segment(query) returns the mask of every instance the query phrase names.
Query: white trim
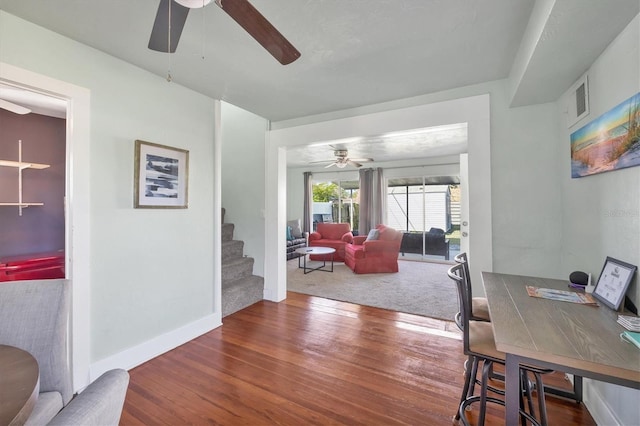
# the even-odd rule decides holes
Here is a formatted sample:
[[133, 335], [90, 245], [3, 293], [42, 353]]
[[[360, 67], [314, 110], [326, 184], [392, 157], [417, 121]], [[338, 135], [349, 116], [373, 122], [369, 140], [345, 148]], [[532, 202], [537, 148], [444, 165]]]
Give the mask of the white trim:
[[484, 294], [479, 271], [493, 271], [491, 204], [490, 104], [490, 94], [475, 96], [402, 108], [278, 129], [269, 131], [267, 160], [265, 242], [265, 298], [278, 301], [286, 296], [286, 259], [283, 251], [285, 232], [280, 232], [286, 225], [286, 153], [279, 152], [290, 147], [366, 135], [378, 135], [392, 132], [460, 123], [468, 123], [469, 193], [469, 222], [475, 231], [469, 239], [470, 251], [473, 255], [472, 274], [473, 291], [479, 295]]
[[71, 361], [74, 392], [88, 385], [90, 356], [90, 214], [89, 166], [90, 126], [90, 93], [88, 89], [58, 80], [2, 62], [0, 62], [0, 79], [25, 88], [66, 100], [68, 105], [66, 120], [67, 131], [66, 142], [67, 149], [66, 158], [66, 212], [65, 233], [67, 277], [72, 283], [71, 344]]
[[221, 303], [222, 273], [221, 257], [222, 250], [221, 246], [222, 242], [222, 202], [221, 198], [222, 190], [222, 162], [221, 101], [215, 99], [214, 110], [214, 125], [213, 156], [212, 160], [213, 164], [213, 180], [212, 184], [213, 194], [213, 257], [212, 261], [213, 273], [213, 310], [217, 323], [221, 323], [222, 319], [222, 301]]
[[222, 325], [219, 314], [215, 313], [191, 323], [156, 337], [152, 339], [91, 364], [90, 371], [90, 378], [92, 382], [105, 372], [114, 368], [122, 368], [128, 370], [137, 366], [173, 349], [217, 328]]
[[583, 381], [583, 401], [585, 406], [593, 418], [597, 425], [622, 425], [616, 417], [610, 406], [607, 403], [607, 402], [598, 391], [596, 386], [594, 386], [592, 380], [585, 378]]

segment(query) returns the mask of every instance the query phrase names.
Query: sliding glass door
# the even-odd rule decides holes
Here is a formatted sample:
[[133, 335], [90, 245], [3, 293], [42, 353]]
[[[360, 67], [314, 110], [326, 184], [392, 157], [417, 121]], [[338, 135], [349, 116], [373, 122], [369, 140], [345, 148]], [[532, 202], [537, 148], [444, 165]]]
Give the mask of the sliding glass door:
[[314, 180], [313, 185], [313, 229], [315, 230], [318, 223], [349, 223], [354, 235], [357, 235], [359, 219], [359, 181], [345, 180], [338, 180], [318, 181]]
[[387, 198], [387, 221], [388, 225], [405, 233], [402, 244], [400, 255], [407, 257], [449, 260], [459, 252], [460, 201], [458, 179], [454, 177], [415, 177], [388, 179]]

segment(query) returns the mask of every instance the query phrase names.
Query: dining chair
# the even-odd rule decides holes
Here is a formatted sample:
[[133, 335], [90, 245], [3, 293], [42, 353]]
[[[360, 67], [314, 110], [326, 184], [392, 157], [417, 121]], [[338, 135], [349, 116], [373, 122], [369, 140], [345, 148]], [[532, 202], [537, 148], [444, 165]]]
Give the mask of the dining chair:
[[[467, 253], [463, 251], [454, 257], [455, 262], [463, 265], [463, 270], [468, 290], [467, 297], [471, 306], [471, 315], [470, 319], [476, 321], [491, 321], [490, 317], [487, 300], [485, 297], [473, 297], [471, 288], [470, 271]], [[460, 313], [458, 313], [455, 318], [455, 322], [459, 327]]]
[[48, 423], [72, 398], [72, 385], [67, 353], [67, 332], [70, 304], [70, 283], [65, 280], [31, 280], [0, 283], [0, 343], [17, 347], [30, 353], [37, 361], [40, 373], [40, 385], [38, 398], [34, 408], [26, 424], [40, 425]]
[[[448, 275], [456, 284], [460, 306], [460, 326], [463, 333], [463, 351], [468, 357], [464, 383], [458, 411], [455, 416], [454, 420], [461, 420], [465, 426], [469, 424], [464, 412], [474, 403], [479, 403], [479, 409], [478, 424], [484, 425], [487, 403], [493, 403], [505, 406], [504, 400], [487, 395], [489, 391], [502, 396], [505, 391], [489, 386], [490, 376], [494, 364], [505, 364], [506, 355], [502, 352], [497, 350], [490, 322], [471, 320], [471, 306], [468, 295], [468, 284], [465, 277], [464, 264], [459, 263], [449, 268]], [[544, 388], [541, 375], [553, 371], [526, 365], [520, 367], [521, 383], [524, 394], [527, 398], [527, 413], [521, 394], [521, 407], [520, 412], [522, 424], [527, 421], [536, 426], [547, 426], [547, 419]], [[535, 418], [535, 411], [532, 396], [533, 387], [528, 379], [528, 373], [533, 373], [537, 393], [539, 418]], [[480, 385], [480, 395], [474, 395], [474, 385], [477, 381]], [[482, 363], [482, 370], [481, 380], [477, 380], [477, 372]]]
[[121, 416], [129, 381], [129, 373], [122, 369], [114, 369], [106, 372], [75, 397], [47, 424], [49, 426], [88, 425], [117, 426]]

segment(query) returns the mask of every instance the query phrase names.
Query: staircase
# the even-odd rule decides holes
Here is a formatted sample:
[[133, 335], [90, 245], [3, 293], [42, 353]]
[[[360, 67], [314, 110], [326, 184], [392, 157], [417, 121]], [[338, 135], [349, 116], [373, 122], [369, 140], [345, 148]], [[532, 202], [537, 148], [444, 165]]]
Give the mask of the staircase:
[[243, 255], [244, 242], [239, 240], [233, 240], [234, 224], [224, 222], [225, 209], [222, 209], [222, 254], [221, 258], [222, 268], [222, 318], [247, 307], [263, 299], [264, 285], [264, 281], [263, 277], [252, 275], [253, 269], [254, 259]]

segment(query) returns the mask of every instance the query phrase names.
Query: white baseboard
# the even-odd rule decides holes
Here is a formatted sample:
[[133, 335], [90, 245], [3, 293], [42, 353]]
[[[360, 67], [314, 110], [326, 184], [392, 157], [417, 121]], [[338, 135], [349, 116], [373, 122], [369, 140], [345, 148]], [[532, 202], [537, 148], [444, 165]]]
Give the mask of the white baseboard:
[[[620, 426], [624, 423], [620, 421], [620, 413], [616, 414], [615, 410], [607, 401], [598, 389], [598, 382], [587, 378], [583, 378], [583, 403], [596, 423], [597, 425]], [[565, 376], [573, 385], [573, 375], [565, 374]]]
[[169, 332], [133, 347], [91, 364], [90, 369], [90, 381], [92, 382], [105, 372], [114, 368], [122, 368], [128, 370], [154, 358], [216, 328], [222, 325], [219, 315], [210, 315], [201, 319]]
[[618, 419], [607, 402], [598, 391], [596, 386], [593, 386], [592, 380], [584, 378], [583, 381], [583, 401], [585, 406], [593, 418], [597, 425], [621, 425]]

